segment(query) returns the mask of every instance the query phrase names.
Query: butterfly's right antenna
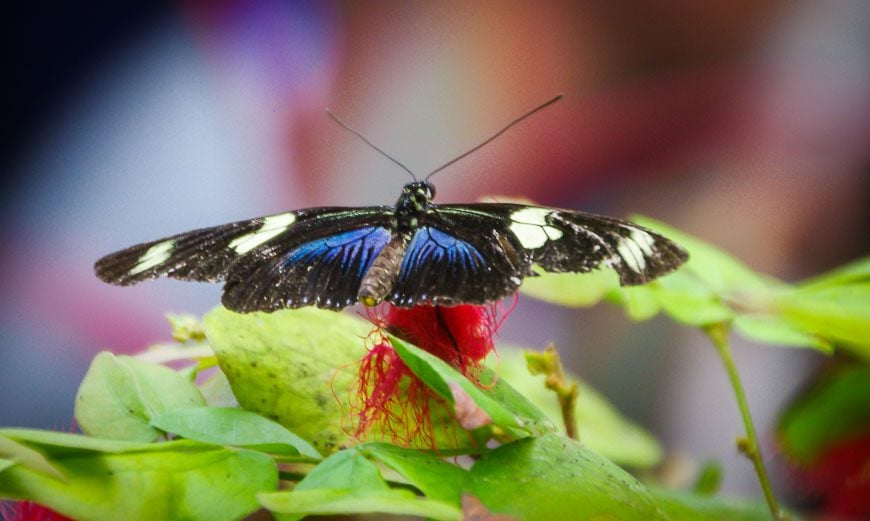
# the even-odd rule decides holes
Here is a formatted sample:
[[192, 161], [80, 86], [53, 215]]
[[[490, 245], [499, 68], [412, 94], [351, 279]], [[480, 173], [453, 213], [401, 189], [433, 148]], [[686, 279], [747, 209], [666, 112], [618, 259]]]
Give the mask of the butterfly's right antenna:
[[560, 100], [565, 95], [560, 93], [542, 104], [534, 108], [523, 115], [515, 119], [509, 123], [499, 131], [483, 142], [434, 170], [427, 175], [424, 180], [428, 181], [434, 174], [446, 168], [488, 144], [504, 133], [513, 126], [535, 113]]
[[371, 142], [359, 132], [351, 128], [342, 121], [334, 114], [330, 110], [329, 108], [325, 108], [326, 113], [337, 123], [346, 130], [350, 132], [358, 137], [371, 147], [410, 174], [413, 180], [417, 182], [417, 178], [411, 170], [394, 158], [379, 148]]

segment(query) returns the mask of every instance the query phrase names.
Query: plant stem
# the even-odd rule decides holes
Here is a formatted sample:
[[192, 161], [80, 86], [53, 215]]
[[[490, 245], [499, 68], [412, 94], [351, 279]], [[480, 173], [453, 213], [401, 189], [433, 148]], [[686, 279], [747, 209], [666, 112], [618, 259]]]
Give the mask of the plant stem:
[[565, 426], [567, 437], [580, 441], [576, 426], [576, 407], [579, 391], [577, 382], [570, 382], [566, 380], [564, 370], [559, 356], [555, 346], [551, 343], [543, 353], [526, 352], [526, 359], [529, 370], [533, 374], [542, 374], [546, 375], [545, 386], [557, 394]]
[[774, 519], [780, 521], [786, 521], [790, 519], [789, 515], [780, 508], [774, 495], [764, 463], [748, 404], [739, 374], [733, 360], [728, 339], [728, 326], [724, 322], [704, 327], [705, 332], [715, 346], [728, 374], [742, 418], [746, 432], [746, 438], [738, 438], [737, 445], [739, 450], [752, 461], [756, 473], [766, 501]]

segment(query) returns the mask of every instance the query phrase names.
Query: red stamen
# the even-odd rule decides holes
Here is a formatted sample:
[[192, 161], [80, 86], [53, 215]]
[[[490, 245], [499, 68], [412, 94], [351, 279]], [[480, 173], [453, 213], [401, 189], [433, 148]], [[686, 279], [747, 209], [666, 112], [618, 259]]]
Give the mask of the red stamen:
[[437, 356], [474, 381], [478, 381], [478, 372], [485, 357], [494, 350], [493, 336], [515, 304], [505, 311], [498, 303], [486, 306], [462, 305], [450, 307], [423, 305], [407, 308], [399, 308], [387, 303], [366, 310], [367, 317], [376, 327], [374, 332], [375, 344], [361, 361], [354, 410], [358, 419], [356, 436], [361, 437], [374, 426], [378, 426], [382, 435], [389, 436], [393, 441], [434, 447], [434, 432], [431, 416], [431, 403], [442, 401], [411, 372], [397, 354], [382, 331], [386, 331], [411, 343]]

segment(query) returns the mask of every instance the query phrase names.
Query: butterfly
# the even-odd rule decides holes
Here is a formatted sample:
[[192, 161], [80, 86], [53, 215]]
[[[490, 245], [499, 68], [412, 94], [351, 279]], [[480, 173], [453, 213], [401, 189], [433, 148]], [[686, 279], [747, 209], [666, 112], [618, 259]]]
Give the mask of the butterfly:
[[[482, 304], [498, 300], [515, 293], [526, 276], [535, 276], [534, 266], [549, 272], [587, 272], [604, 265], [615, 269], [623, 285], [640, 285], [678, 268], [689, 256], [680, 246], [657, 233], [627, 221], [582, 212], [531, 205], [502, 203], [434, 204], [435, 188], [428, 180], [431, 175], [485, 145], [519, 121], [562, 97], [558, 96], [507, 125], [488, 140], [436, 170], [424, 179], [406, 183], [395, 206], [326, 207], [303, 209], [191, 231], [131, 247], [102, 258], [95, 263], [96, 276], [108, 283], [124, 286], [159, 277], [212, 282], [225, 281], [221, 302], [226, 308], [241, 313], [313, 306], [337, 311], [358, 302], [371, 307], [385, 301], [397, 306]], [[337, 119], [341, 125], [384, 153]]]

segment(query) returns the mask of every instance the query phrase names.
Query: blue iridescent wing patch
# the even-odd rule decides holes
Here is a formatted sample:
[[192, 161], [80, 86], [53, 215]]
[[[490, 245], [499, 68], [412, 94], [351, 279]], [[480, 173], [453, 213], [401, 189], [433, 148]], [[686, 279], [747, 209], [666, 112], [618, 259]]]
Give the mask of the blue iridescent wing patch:
[[404, 256], [399, 276], [399, 281], [405, 281], [418, 275], [418, 273], [426, 268], [435, 264], [443, 265], [449, 269], [474, 271], [483, 267], [486, 261], [477, 249], [472, 245], [434, 227], [422, 227], [415, 234]]
[[314, 265], [333, 266], [337, 265], [344, 271], [349, 271], [361, 279], [370, 267], [372, 262], [389, 240], [391, 236], [390, 232], [382, 227], [365, 227], [359, 229], [340, 233], [305, 243], [301, 245], [287, 255], [284, 265], [291, 266], [297, 265], [308, 266]]
[[515, 290], [522, 279], [516, 274], [524, 274], [530, 270], [525, 256], [520, 254], [508, 234], [503, 233], [503, 226], [487, 228], [484, 223], [458, 223], [435, 212], [428, 216], [413, 236], [405, 253], [394, 291], [386, 299], [399, 306], [411, 306], [422, 303], [449, 305], [464, 303], [483, 303], [498, 299]]

